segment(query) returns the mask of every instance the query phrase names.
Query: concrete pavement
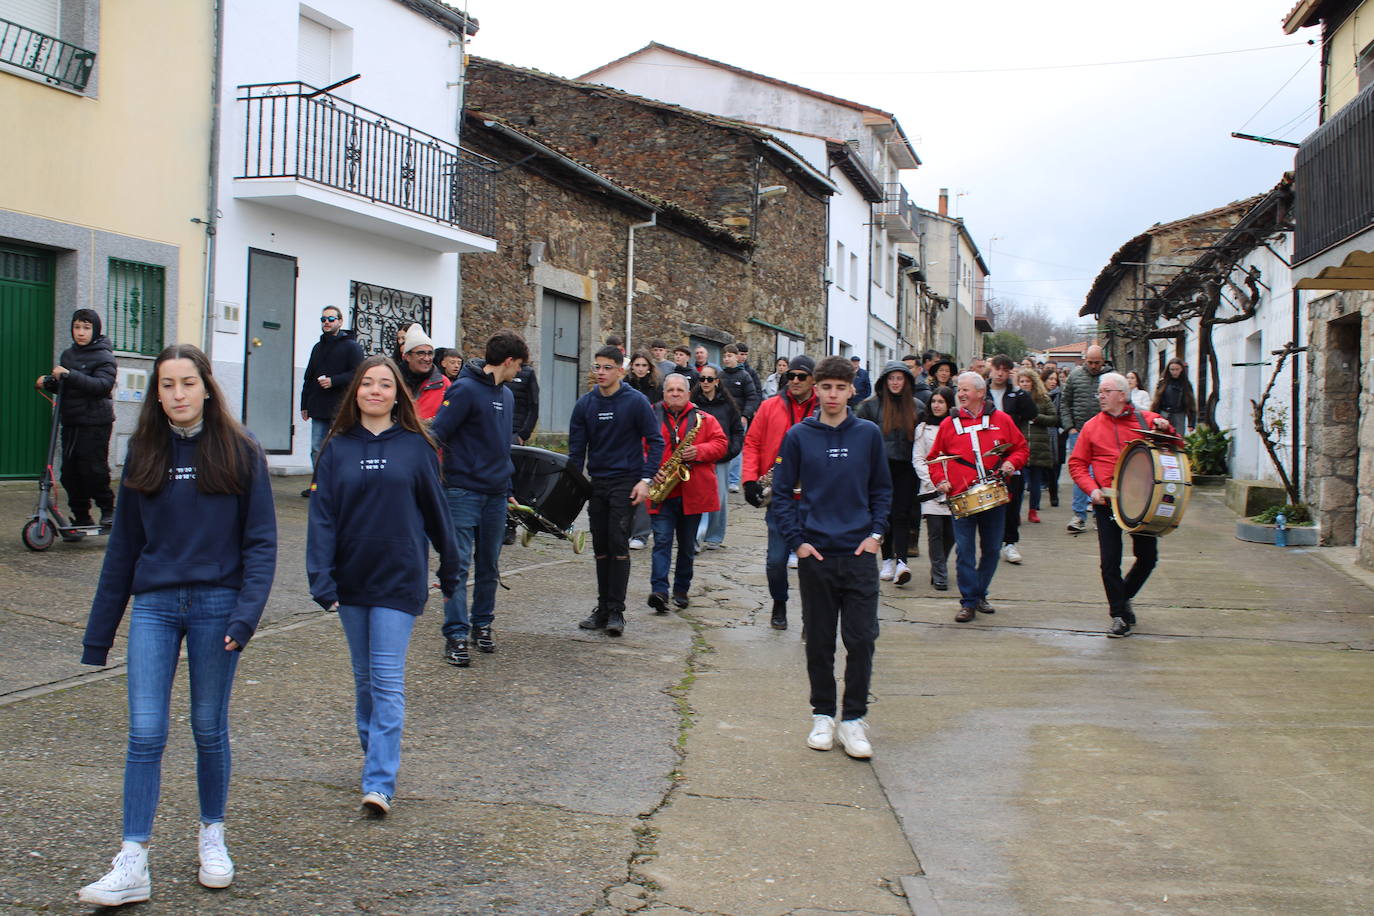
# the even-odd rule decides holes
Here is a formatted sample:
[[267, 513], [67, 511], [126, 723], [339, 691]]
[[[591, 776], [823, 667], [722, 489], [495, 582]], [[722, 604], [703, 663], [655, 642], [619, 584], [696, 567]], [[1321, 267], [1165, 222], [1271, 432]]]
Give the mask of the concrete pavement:
[[[655, 618], [646, 607], [648, 551], [635, 554], [630, 626], [619, 642], [574, 628], [593, 602], [591, 561], [546, 538], [502, 556], [510, 590], [498, 594], [498, 653], [460, 671], [441, 663], [437, 600], [418, 624], [410, 661], [408, 722], [397, 808], [385, 822], [356, 813], [358, 760], [346, 649], [336, 621], [305, 599], [299, 479], [276, 480], [282, 540], [281, 567], [266, 621], [241, 663], [233, 706], [235, 770], [228, 835], [240, 872], [231, 890], [210, 893], [195, 884], [193, 751], [185, 721], [185, 679], [178, 684], [153, 854], [154, 898], [138, 912], [626, 913], [821, 914], [1366, 912], [1374, 908], [1374, 769], [1370, 757], [1374, 591], [1307, 551], [1236, 542], [1230, 513], [1208, 493], [1195, 498], [1183, 529], [1162, 541], [1161, 566], [1137, 602], [1137, 636], [1108, 641], [1093, 535], [1066, 535], [1067, 509], [1045, 510], [1045, 524], [1023, 526], [1023, 566], [1000, 568], [992, 597], [999, 614], [955, 625], [956, 597], [927, 588], [924, 558], [907, 588], [885, 585], [870, 721], [877, 755], [872, 764], [804, 747], [810, 723], [796, 600], [791, 631], [768, 629], [759, 512], [734, 508], [727, 550], [703, 553], [689, 611]], [[74, 892], [98, 875], [117, 845], [125, 717], [122, 669], [92, 674], [78, 664], [80, 635], [103, 550], [93, 542], [28, 554], [17, 533], [32, 504], [32, 487], [0, 483], [0, 504], [14, 531], [0, 546], [6, 586], [0, 609], [0, 808], [10, 855], [0, 877], [0, 905], [17, 911], [84, 912]]]

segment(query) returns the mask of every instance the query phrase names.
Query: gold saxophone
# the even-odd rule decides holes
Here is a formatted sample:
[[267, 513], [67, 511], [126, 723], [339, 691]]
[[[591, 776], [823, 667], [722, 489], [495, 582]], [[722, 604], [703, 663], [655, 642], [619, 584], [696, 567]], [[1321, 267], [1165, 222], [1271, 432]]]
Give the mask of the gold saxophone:
[[780, 456], [777, 456], [767, 472], [761, 477], [757, 481], [761, 489], [761, 495], [760, 508], [765, 508], [771, 503], [772, 497], [772, 479], [777, 467], [781, 460]]
[[690, 479], [690, 470], [687, 462], [681, 456], [684, 449], [693, 444], [703, 421], [702, 412], [697, 410], [694, 424], [679, 442], [673, 452], [661, 467], [649, 489], [649, 500], [656, 504], [660, 504], [668, 499], [680, 483]]

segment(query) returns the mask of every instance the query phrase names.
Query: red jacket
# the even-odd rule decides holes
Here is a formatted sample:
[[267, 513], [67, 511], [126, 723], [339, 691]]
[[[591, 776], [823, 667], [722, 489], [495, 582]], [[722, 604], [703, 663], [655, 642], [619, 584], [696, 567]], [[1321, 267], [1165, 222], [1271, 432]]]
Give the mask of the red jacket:
[[[985, 466], [991, 471], [1001, 467], [1004, 462], [1010, 462], [1018, 471], [1025, 466], [1029, 458], [1028, 443], [1010, 416], [1001, 410], [980, 414], [977, 418], [961, 407], [957, 412], [941, 421], [927, 460], [944, 455], [954, 455], [972, 464], [976, 462], [972, 439], [977, 435]], [[973, 485], [977, 478], [975, 469], [956, 460], [927, 465], [933, 485], [948, 479], [952, 493], [960, 493]], [[989, 458], [987, 454], [994, 446], [1008, 442], [1012, 449], [997, 458]], [[960, 434], [955, 427], [956, 418], [962, 423], [966, 431]], [[979, 428], [975, 431], [968, 431], [975, 426]]]
[[801, 404], [796, 403], [786, 390], [763, 401], [748, 426], [742, 456], [741, 481], [757, 481], [774, 466], [784, 436], [791, 426], [814, 414], [818, 406], [818, 398], [813, 389], [809, 399]]
[[[1073, 451], [1068, 461], [1071, 476], [1077, 486], [1090, 495], [1095, 488], [1111, 487], [1117, 458], [1126, 444], [1133, 440], [1146, 438], [1135, 430], [1152, 428], [1159, 414], [1128, 407], [1116, 417], [1101, 411], [1086, 421], [1081, 429]], [[1168, 431], [1174, 432], [1171, 424]]]
[[[660, 465], [667, 461], [680, 441], [692, 428], [699, 414], [703, 419], [693, 443], [697, 450], [697, 457], [687, 464], [691, 475], [673, 493], [673, 498], [682, 497], [684, 514], [691, 515], [719, 511], [718, 488], [714, 465], [724, 457], [728, 449], [728, 441], [719, 423], [713, 416], [690, 405], [675, 420], [661, 403], [653, 408], [660, 418], [661, 430], [665, 446]], [[659, 505], [649, 502], [649, 513], [658, 514]]]
[[448, 379], [436, 367], [427, 380], [421, 384], [419, 394], [415, 397], [417, 413], [421, 420], [430, 420], [434, 418], [443, 404], [444, 397], [449, 385]]

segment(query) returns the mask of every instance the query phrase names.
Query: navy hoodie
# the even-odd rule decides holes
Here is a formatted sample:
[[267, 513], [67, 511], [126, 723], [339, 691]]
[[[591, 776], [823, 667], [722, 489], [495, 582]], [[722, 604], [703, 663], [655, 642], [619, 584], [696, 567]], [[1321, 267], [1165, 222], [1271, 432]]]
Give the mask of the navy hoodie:
[[306, 562], [311, 597], [328, 611], [336, 601], [342, 605], [393, 608], [419, 617], [429, 594], [428, 540], [440, 555], [439, 581], [445, 597], [457, 589], [457, 549], [440, 481], [438, 455], [422, 435], [394, 425], [376, 436], [359, 424], [330, 438], [319, 456], [309, 511]]
[[622, 382], [614, 395], [605, 397], [596, 386], [577, 401], [572, 414], [569, 433], [569, 466], [581, 471], [585, 458], [588, 476], [595, 478], [635, 477], [652, 478], [657, 471], [664, 447], [660, 426], [647, 397]]
[[433, 421], [431, 432], [443, 449], [444, 485], [486, 494], [504, 494], [509, 492], [514, 466], [510, 456], [514, 410], [514, 393], [506, 386], [496, 384], [493, 376], [484, 371], [484, 361], [471, 359], [463, 367], [457, 379], [447, 390], [441, 407]]
[[849, 414], [838, 426], [831, 427], [814, 416], [792, 426], [784, 436], [773, 480], [774, 493], [790, 493], [800, 480], [801, 499], [776, 499], [771, 503], [781, 534], [792, 552], [806, 542], [826, 554], [828, 550], [852, 553], [869, 534], [886, 534], [893, 490], [883, 436], [877, 425]]
[[114, 523], [84, 638], [83, 664], [104, 665], [130, 596], [157, 590], [190, 586], [220, 586], [239, 590], [236, 606], [230, 615], [225, 633], [242, 648], [250, 641], [260, 619], [273, 582], [278, 547], [275, 511], [264, 454], [254, 439], [250, 478], [243, 495], [202, 493], [197, 486], [198, 436], [188, 438], [172, 435], [169, 479], [156, 494], [147, 495], [127, 487], [121, 479]]

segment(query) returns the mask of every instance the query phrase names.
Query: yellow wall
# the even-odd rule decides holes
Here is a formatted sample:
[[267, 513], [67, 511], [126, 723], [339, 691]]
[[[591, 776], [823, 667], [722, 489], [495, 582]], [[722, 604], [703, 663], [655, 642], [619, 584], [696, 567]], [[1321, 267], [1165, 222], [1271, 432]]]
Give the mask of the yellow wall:
[[[95, 97], [84, 97], [6, 72], [0, 72], [0, 120], [7, 128], [0, 171], [0, 208], [180, 247], [179, 282], [176, 294], [178, 340], [202, 344], [205, 231], [190, 219], [206, 217], [214, 20], [212, 4], [198, 0], [103, 0], [101, 4]], [[104, 312], [105, 302], [63, 303], [63, 309], [84, 305]]]
[[1330, 118], [1359, 94], [1359, 87], [1356, 73], [1356, 62], [1359, 52], [1374, 40], [1374, 0], [1366, 0], [1338, 27], [1329, 40], [1325, 78], [1327, 97], [1324, 119]]

